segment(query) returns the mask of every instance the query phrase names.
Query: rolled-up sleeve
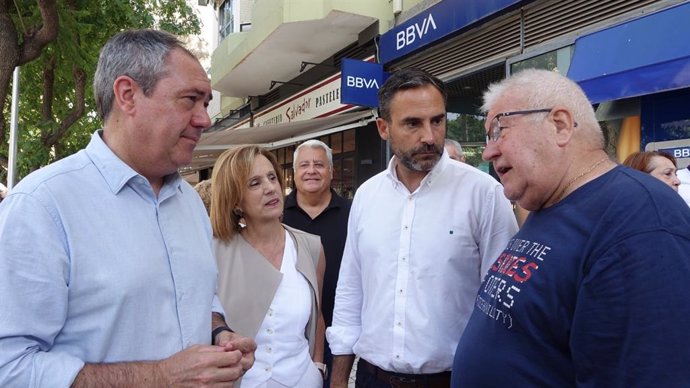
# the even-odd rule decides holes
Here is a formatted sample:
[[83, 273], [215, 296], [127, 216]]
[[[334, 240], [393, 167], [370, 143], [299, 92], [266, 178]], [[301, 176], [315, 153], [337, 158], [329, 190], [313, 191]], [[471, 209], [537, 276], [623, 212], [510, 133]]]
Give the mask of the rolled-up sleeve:
[[361, 332], [362, 290], [361, 264], [357, 248], [357, 227], [360, 209], [358, 199], [356, 195], [349, 216], [346, 242], [344, 250], [337, 284], [332, 326], [327, 329], [327, 338], [332, 354], [339, 355], [354, 354], [353, 347], [359, 338]]
[[55, 353], [50, 351], [55, 338], [64, 325], [67, 313], [69, 285], [69, 267], [68, 250], [57, 214], [53, 214], [39, 201], [27, 194], [18, 193], [7, 198], [0, 207], [0, 296], [0, 374], [0, 387], [69, 387], [85, 362], [66, 353]]

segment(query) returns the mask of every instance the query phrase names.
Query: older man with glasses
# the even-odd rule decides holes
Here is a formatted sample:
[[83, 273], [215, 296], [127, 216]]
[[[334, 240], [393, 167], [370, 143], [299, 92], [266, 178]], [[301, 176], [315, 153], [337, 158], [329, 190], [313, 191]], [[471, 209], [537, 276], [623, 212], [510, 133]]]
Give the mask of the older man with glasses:
[[687, 280], [690, 276], [690, 211], [678, 195], [650, 175], [614, 164], [605, 152], [603, 135], [587, 97], [575, 83], [556, 73], [542, 70], [526, 70], [490, 87], [484, 96], [484, 108], [487, 113], [487, 145], [482, 157], [492, 163], [504, 186], [507, 197], [531, 212], [525, 223], [491, 267], [480, 288], [472, 315], [455, 353], [452, 387], [686, 387], [690, 379], [690, 339], [685, 328], [690, 317], [690, 300], [687, 296]]

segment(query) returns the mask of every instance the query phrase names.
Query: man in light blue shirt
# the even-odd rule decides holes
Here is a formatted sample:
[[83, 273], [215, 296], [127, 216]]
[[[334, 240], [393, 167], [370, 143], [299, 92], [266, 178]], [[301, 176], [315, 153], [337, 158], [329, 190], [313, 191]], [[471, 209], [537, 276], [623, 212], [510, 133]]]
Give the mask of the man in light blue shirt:
[[231, 383], [252, 366], [255, 343], [228, 331], [215, 295], [217, 271], [211, 248], [211, 235], [208, 217], [198, 194], [175, 171], [189, 162], [202, 130], [211, 124], [206, 109], [212, 93], [207, 76], [195, 57], [173, 36], [160, 31], [140, 30], [120, 33], [103, 46], [94, 82], [97, 106], [105, 128], [95, 133], [86, 149], [26, 176], [0, 205], [0, 387], [59, 387], [122, 386], [163, 387], [209, 383]]

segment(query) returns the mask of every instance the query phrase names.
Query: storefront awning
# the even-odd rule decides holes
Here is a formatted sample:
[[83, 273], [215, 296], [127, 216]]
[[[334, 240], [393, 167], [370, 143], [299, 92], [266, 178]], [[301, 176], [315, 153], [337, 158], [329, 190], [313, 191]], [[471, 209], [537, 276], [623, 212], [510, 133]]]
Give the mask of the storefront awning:
[[192, 163], [181, 170], [185, 171], [198, 170], [212, 166], [219, 155], [225, 150], [237, 145], [248, 144], [258, 144], [271, 149], [283, 147], [303, 141], [348, 129], [364, 126], [376, 118], [373, 110], [350, 112], [332, 116], [259, 127], [248, 127], [222, 130], [203, 134], [194, 152]]
[[579, 84], [593, 103], [643, 95], [686, 87], [690, 87], [690, 9], [690, 3], [686, 3], [600, 31], [576, 39], [574, 56], [567, 76]]

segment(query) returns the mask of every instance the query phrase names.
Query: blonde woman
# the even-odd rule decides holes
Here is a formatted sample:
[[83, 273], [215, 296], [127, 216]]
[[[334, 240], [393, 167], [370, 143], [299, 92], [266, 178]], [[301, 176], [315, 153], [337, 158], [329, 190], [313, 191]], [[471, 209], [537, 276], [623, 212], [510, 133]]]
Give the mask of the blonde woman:
[[214, 247], [219, 273], [218, 294], [225, 310], [227, 323], [236, 332], [255, 339], [257, 345], [255, 365], [243, 376], [241, 388], [282, 388], [286, 387], [321, 388], [326, 371], [323, 365], [324, 322], [320, 309], [320, 297], [325, 267], [325, 259], [319, 237], [289, 227], [281, 223], [283, 207], [283, 193], [281, 169], [272, 153], [258, 146], [242, 146], [225, 151], [217, 161], [213, 169], [211, 217], [214, 237]]
[[627, 157], [622, 164], [629, 167], [647, 173], [660, 180], [677, 192], [680, 182], [676, 174], [677, 164], [675, 157], [663, 151], [646, 151], [644, 152], [635, 152]]

